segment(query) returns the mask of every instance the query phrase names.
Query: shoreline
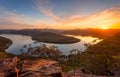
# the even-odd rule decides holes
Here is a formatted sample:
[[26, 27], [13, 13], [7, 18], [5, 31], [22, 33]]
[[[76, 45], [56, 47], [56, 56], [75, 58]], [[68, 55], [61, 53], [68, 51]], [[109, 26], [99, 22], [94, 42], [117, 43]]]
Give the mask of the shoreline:
[[[34, 35], [24, 34], [18, 34], [16, 35], [21, 35], [30, 36], [32, 40], [34, 40], [38, 42], [50, 43], [59, 44], [72, 44], [82, 41], [79, 39], [74, 37], [62, 35], [58, 35], [44, 36], [44, 35], [42, 36], [40, 35], [41, 36], [37, 35], [32, 34]], [[16, 34], [14, 33], [9, 33], [12, 34]], [[8, 34], [7, 32], [6, 34]], [[2, 36], [1, 35], [1, 37], [2, 37]], [[9, 40], [10, 40], [10, 39], [9, 38]], [[11, 45], [11, 44], [10, 43], [10, 45]]]
[[[51, 38], [50, 36], [50, 39], [53, 39], [53, 40], [48, 40], [49, 38], [44, 38], [44, 37], [36, 38], [31, 36], [32, 37], [32, 40], [38, 41], [37, 42], [43, 42], [43, 43], [53, 43], [53, 44], [74, 44], [74, 43], [80, 42], [81, 40], [73, 37], [68, 37], [68, 36], [65, 36], [65, 38], [63, 37], [59, 40], [59, 37], [58, 40], [54, 40], [54, 37]], [[67, 39], [68, 39], [68, 40]], [[65, 40], [65, 41], [64, 41]], [[67, 41], [66, 41], [67, 40]]]
[[8, 47], [12, 45], [12, 40], [8, 39], [8, 38], [1, 36], [0, 37], [0, 44], [1, 48], [0, 46], [0, 51], [5, 51]]

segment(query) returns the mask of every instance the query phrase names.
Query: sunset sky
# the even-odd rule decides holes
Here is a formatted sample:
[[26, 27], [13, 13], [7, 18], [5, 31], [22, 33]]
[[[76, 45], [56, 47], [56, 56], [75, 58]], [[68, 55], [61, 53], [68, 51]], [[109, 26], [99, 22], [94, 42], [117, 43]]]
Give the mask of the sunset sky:
[[73, 29], [90, 28], [100, 28], [104, 29], [111, 28], [120, 28], [120, 0], [0, 0], [0, 29], [32, 29], [37, 28], [37, 29], [41, 28], [58, 29]]

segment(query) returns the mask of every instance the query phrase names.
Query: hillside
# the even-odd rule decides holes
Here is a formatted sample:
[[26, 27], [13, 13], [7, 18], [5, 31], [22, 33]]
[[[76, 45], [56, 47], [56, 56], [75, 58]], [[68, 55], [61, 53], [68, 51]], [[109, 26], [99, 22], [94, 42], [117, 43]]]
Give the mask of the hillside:
[[[110, 75], [114, 75], [114, 72], [115, 70], [120, 72], [120, 33], [118, 33], [112, 36], [108, 37], [107, 37], [101, 42], [95, 45], [88, 46], [87, 50], [84, 52], [82, 56], [83, 56], [85, 60], [87, 60], [86, 62], [84, 61], [86, 63], [88, 70], [89, 70], [95, 74], [101, 74], [99, 75], [103, 74], [104, 75], [109, 73]], [[101, 69], [101, 71], [98, 70]]]
[[63, 68], [65, 71], [68, 70], [75, 68], [80, 68], [84, 69], [85, 72], [89, 72], [96, 75], [104, 75], [113, 76], [117, 74], [117, 77], [119, 77], [120, 75], [120, 33], [116, 33], [118, 34], [111, 35], [113, 36], [105, 37], [103, 41], [102, 41], [97, 44], [93, 45], [89, 45], [88, 43], [87, 48], [84, 52], [81, 53], [79, 50], [74, 50], [71, 52], [77, 52], [77, 54], [72, 54], [70, 53], [68, 61], [63, 62], [62, 64]]
[[6, 38], [0, 36], [0, 51], [3, 51], [12, 44], [12, 41]]
[[40, 42], [54, 43], [63, 44], [75, 43], [81, 41], [79, 39], [72, 37], [65, 36], [59, 33], [60, 32], [55, 33], [53, 30], [52, 32], [49, 30], [50, 31], [46, 30], [46, 31], [38, 29], [24, 29], [22, 30], [0, 30], [0, 34], [15, 34], [28, 35], [32, 37], [32, 39]]
[[77, 35], [87, 36], [91, 36], [96, 37], [103, 38], [107, 36], [111, 36], [118, 32], [120, 32], [120, 29], [105, 29], [107, 30], [101, 29], [95, 29], [89, 28], [87, 29], [79, 29], [67, 30], [62, 33], [64, 34]]

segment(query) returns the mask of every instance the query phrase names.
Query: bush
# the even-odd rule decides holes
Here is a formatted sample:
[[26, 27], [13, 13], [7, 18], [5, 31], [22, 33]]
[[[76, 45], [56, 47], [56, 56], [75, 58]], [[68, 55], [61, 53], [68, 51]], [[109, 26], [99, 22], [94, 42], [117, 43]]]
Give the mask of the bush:
[[8, 56], [5, 52], [1, 52], [0, 50], [0, 58], [7, 58]]

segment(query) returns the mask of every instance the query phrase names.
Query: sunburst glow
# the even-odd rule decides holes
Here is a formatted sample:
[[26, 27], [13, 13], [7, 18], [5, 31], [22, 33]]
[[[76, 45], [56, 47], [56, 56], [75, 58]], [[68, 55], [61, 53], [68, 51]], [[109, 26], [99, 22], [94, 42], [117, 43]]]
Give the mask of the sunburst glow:
[[107, 30], [105, 29], [109, 29], [109, 27], [102, 27], [102, 29]]
[[[7, 0], [9, 1], [4, 0], [0, 0], [0, 29], [31, 29], [35, 28], [39, 29], [43, 28], [56, 29], [75, 29], [94, 28], [106, 29], [115, 28], [120, 28], [120, 8], [119, 3], [120, 5], [120, 0], [115, 0], [105, 1], [105, 2], [103, 5], [101, 0], [93, 0], [95, 1], [87, 0], [82, 0], [84, 1], [78, 0], [77, 1], [71, 0], [57, 0], [53, 1], [49, 0], [29, 0], [27, 3], [27, 0], [24, 1], [26, 2], [19, 0], [12, 0], [14, 1]], [[96, 6], [97, 5], [99, 6]]]

